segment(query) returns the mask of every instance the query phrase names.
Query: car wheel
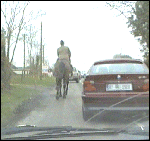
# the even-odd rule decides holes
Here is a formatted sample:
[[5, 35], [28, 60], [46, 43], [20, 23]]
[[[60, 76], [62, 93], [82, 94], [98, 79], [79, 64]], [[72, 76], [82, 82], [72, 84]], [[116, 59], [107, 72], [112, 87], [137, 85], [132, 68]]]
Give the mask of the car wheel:
[[79, 79], [76, 79], [76, 83], [79, 83]]

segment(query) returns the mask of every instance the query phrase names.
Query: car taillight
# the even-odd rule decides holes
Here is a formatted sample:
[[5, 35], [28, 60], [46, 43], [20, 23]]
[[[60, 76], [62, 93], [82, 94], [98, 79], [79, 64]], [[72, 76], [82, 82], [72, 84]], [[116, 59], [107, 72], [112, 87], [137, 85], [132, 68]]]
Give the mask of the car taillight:
[[144, 82], [144, 83], [143, 87], [142, 87], [144, 91], [149, 91], [149, 79], [145, 79]]
[[95, 81], [84, 81], [84, 90], [87, 91], [96, 91], [96, 88], [93, 86], [94, 82]]

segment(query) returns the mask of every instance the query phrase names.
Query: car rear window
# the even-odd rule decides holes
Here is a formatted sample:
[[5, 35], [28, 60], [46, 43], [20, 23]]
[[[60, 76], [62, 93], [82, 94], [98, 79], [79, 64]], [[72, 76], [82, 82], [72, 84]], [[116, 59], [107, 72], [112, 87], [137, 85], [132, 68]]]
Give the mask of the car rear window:
[[112, 63], [114, 64], [99, 64], [93, 65], [90, 69], [88, 73], [91, 75], [100, 74], [149, 74], [149, 70], [146, 66], [142, 64], [132, 63], [118, 63], [120, 64], [116, 63], [118, 64]]

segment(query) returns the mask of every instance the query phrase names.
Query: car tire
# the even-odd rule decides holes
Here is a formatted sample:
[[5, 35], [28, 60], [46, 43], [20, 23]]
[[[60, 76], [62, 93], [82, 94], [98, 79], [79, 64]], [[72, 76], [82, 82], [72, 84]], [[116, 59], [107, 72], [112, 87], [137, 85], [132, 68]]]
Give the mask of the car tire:
[[79, 79], [76, 79], [76, 83], [79, 83]]

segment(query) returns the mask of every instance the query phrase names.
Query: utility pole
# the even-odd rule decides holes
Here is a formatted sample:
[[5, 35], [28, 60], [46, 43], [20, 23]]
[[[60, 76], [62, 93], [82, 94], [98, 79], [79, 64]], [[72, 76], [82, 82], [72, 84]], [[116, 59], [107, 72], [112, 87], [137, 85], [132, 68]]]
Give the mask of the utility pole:
[[44, 63], [44, 44], [43, 46], [43, 65]]
[[121, 46], [121, 51], [120, 55], [122, 55], [122, 48]]
[[24, 35], [24, 78], [25, 76], [25, 33]]
[[30, 41], [31, 39], [30, 44], [30, 72], [31, 70], [31, 56], [32, 44], [31, 31], [31, 24], [30, 26]]
[[41, 22], [41, 41], [40, 54], [40, 80], [42, 80], [42, 20]]
[[21, 82], [24, 76], [25, 78], [25, 34], [23, 34], [24, 40], [24, 59], [22, 72], [21, 79]]

